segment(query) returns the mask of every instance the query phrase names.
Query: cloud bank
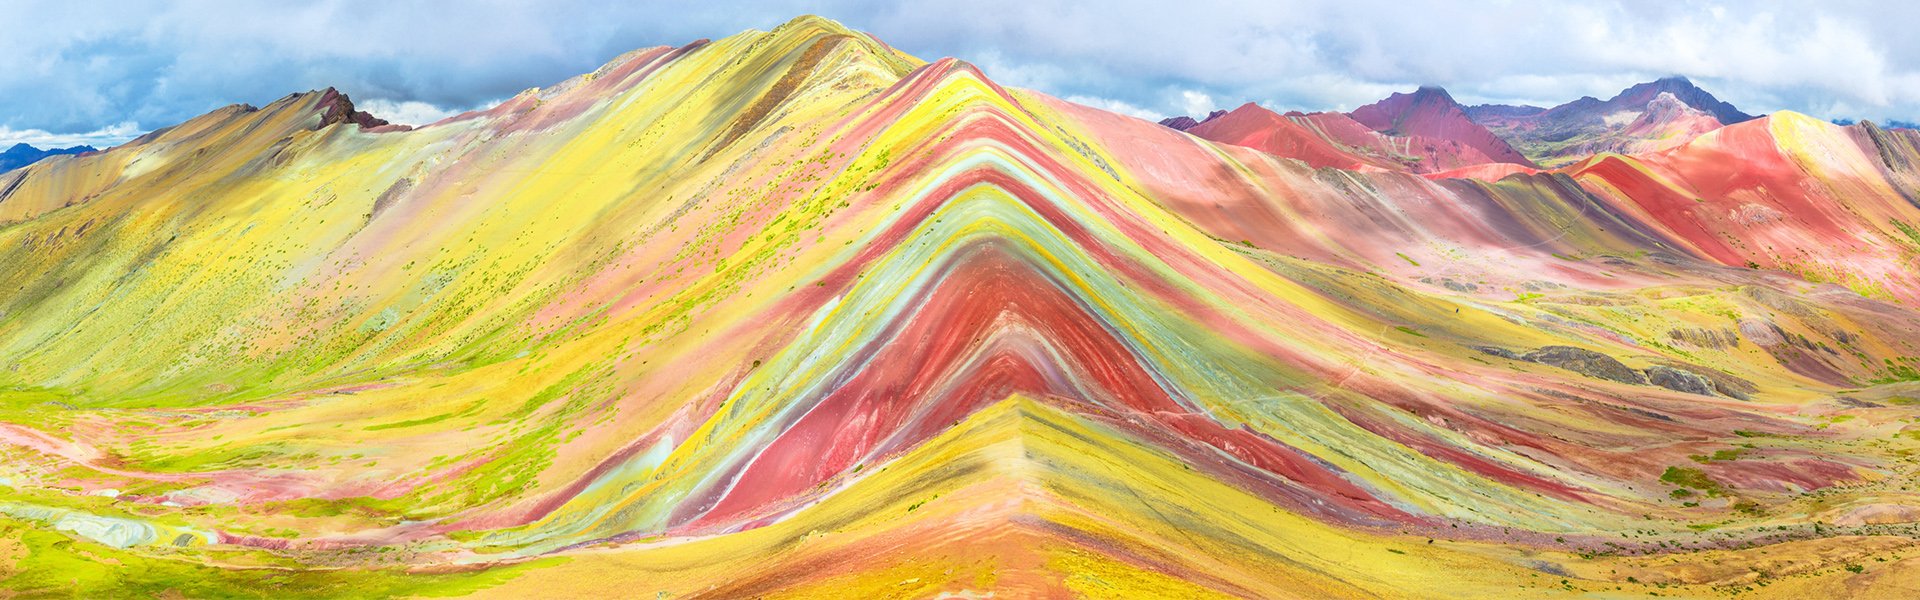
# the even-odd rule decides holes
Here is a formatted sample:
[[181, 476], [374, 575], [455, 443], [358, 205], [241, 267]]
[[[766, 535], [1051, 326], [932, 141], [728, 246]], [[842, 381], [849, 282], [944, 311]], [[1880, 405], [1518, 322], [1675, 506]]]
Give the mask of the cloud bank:
[[97, 148], [104, 148], [124, 143], [144, 133], [139, 124], [132, 122], [123, 122], [91, 131], [78, 133], [55, 133], [39, 129], [15, 130], [0, 124], [0, 150], [4, 150], [18, 144], [24, 143], [42, 149], [62, 149], [77, 146], [91, 146]]
[[1555, 104], [1586, 95], [1605, 97], [1631, 84], [1667, 75], [1684, 75], [1752, 113], [1788, 109], [1826, 117], [1916, 120], [1920, 115], [1920, 38], [1903, 30], [1920, 16], [1920, 4], [1855, 2], [1589, 2], [1316, 0], [1147, 2], [1138, 0], [932, 0], [904, 4], [874, 0], [589, 2], [584, 0], [494, 0], [457, 5], [328, 0], [291, 5], [230, 0], [191, 0], [180, 2], [25, 2], [0, 23], [0, 52], [11, 64], [0, 72], [0, 126], [17, 137], [29, 132], [103, 132], [124, 122], [158, 128], [237, 101], [261, 104], [290, 92], [335, 86], [392, 121], [428, 121], [588, 71], [626, 50], [772, 27], [799, 13], [818, 13], [867, 31], [921, 58], [956, 56], [976, 62], [998, 80], [1142, 117], [1189, 114], [1256, 101], [1276, 108], [1347, 109], [1420, 84], [1445, 85], [1463, 102]]

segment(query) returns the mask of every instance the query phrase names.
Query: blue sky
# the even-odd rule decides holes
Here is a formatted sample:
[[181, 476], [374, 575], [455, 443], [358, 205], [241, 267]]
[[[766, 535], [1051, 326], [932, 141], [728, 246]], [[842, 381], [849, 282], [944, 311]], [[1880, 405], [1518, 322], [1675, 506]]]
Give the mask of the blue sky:
[[1555, 104], [1585, 95], [1606, 97], [1633, 83], [1673, 74], [1684, 75], [1751, 113], [1790, 109], [1824, 117], [1920, 120], [1920, 37], [1909, 33], [1920, 17], [1920, 2], [1498, 1], [1271, 0], [1258, 2], [1093, 0], [754, 1], [657, 1], [507, 0], [461, 3], [325, 0], [303, 3], [191, 0], [161, 3], [15, 0], [0, 25], [0, 145], [112, 144], [234, 102], [261, 104], [291, 92], [335, 86], [377, 114], [402, 122], [429, 120], [586, 72], [626, 50], [773, 27], [797, 14], [813, 13], [831, 17], [926, 59], [953, 55], [974, 62], [998, 81], [1145, 117], [1197, 113], [1253, 101], [1278, 109], [1348, 109], [1421, 84], [1444, 85], [1464, 102]]

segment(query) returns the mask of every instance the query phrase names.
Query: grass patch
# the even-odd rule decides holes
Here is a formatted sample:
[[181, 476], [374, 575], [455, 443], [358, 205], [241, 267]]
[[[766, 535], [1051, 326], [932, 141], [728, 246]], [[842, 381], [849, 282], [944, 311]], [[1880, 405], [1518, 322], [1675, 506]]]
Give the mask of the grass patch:
[[1886, 384], [1911, 381], [1920, 381], [1920, 358], [1912, 357], [1884, 358], [1885, 369], [1876, 377], [1869, 381], [1874, 384]]
[[1723, 462], [1737, 460], [1744, 454], [1745, 449], [1736, 448], [1719, 450], [1709, 455], [1693, 455], [1688, 458], [1698, 463], [1705, 464], [1713, 462]]
[[1667, 468], [1660, 478], [1661, 481], [1677, 486], [1701, 491], [1710, 496], [1719, 496], [1724, 494], [1724, 488], [1721, 484], [1710, 477], [1703, 471], [1693, 468], [1673, 466]]

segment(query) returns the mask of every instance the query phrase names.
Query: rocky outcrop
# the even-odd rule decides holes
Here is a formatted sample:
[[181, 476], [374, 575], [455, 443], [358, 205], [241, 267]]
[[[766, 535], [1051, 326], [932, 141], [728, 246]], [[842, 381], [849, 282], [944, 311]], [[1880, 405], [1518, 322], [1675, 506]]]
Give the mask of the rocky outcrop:
[[1524, 360], [1556, 367], [1576, 372], [1593, 377], [1634, 384], [1647, 383], [1644, 375], [1608, 355], [1581, 348], [1569, 346], [1546, 346], [1523, 355]]
[[1658, 386], [1677, 391], [1702, 395], [1714, 395], [1716, 390], [1712, 381], [1702, 376], [1692, 372], [1665, 366], [1657, 365], [1646, 369], [1645, 374], [1648, 383]]
[[353, 123], [363, 128], [372, 128], [388, 125], [388, 121], [375, 117], [369, 113], [357, 110], [349, 98], [333, 88], [327, 88], [321, 101], [323, 108], [321, 128], [342, 123]]
[[1164, 119], [1158, 122], [1162, 125], [1177, 130], [1185, 131], [1198, 125], [1200, 122], [1188, 116], [1182, 115]]
[[1229, 113], [1225, 110], [1215, 110], [1203, 119], [1196, 120], [1192, 117], [1183, 115], [1172, 117], [1158, 121], [1161, 125], [1181, 131], [1186, 131], [1205, 123], [1219, 118]]
[[1611, 356], [1596, 351], [1570, 346], [1547, 346], [1521, 353], [1509, 349], [1491, 346], [1472, 346], [1475, 350], [1488, 355], [1552, 366], [1596, 378], [1638, 385], [1652, 385], [1676, 391], [1706, 396], [1723, 395], [1745, 400], [1752, 384], [1721, 374], [1705, 374], [1690, 369], [1666, 365], [1655, 365], [1643, 370], [1633, 369]]
[[1670, 340], [1701, 348], [1723, 349], [1738, 346], [1740, 338], [1737, 331], [1733, 329], [1677, 328], [1668, 331], [1667, 336]]

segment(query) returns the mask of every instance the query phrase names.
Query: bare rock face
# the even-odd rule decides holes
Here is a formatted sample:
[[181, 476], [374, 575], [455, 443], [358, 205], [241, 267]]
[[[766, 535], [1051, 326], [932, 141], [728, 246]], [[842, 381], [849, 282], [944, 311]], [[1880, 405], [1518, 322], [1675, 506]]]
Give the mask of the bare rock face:
[[1472, 346], [1475, 350], [1488, 355], [1543, 364], [1576, 372], [1587, 376], [1640, 385], [1650, 384], [1676, 391], [1708, 396], [1723, 395], [1746, 400], [1746, 394], [1739, 388], [1751, 386], [1750, 382], [1710, 371], [1704, 374], [1690, 369], [1664, 365], [1654, 365], [1642, 371], [1630, 368], [1613, 357], [1599, 352], [1571, 346], [1546, 346], [1521, 354], [1511, 350], [1490, 346]]
[[1647, 381], [1640, 372], [1628, 367], [1613, 357], [1595, 351], [1569, 346], [1546, 346], [1530, 352], [1523, 356], [1524, 360], [1561, 368], [1594, 377], [1632, 384], [1643, 384]]
[[1217, 110], [1210, 113], [1206, 118], [1197, 120], [1193, 117], [1182, 115], [1161, 120], [1158, 124], [1174, 129], [1182, 131], [1186, 131], [1198, 126], [1203, 123], [1215, 120], [1227, 114], [1227, 110]]
[[1473, 348], [1485, 354], [1513, 360], [1527, 360], [1514, 351], [1503, 348], [1491, 346], [1474, 346]]
[[364, 111], [358, 111], [347, 96], [331, 87], [323, 92], [322, 102], [325, 107], [325, 111], [322, 116], [322, 127], [343, 123], [353, 123], [363, 128], [371, 128], [389, 125], [388, 121], [376, 117]]
[[1199, 122], [1188, 116], [1182, 115], [1161, 120], [1159, 123], [1164, 126], [1178, 130], [1184, 131], [1197, 126]]
[[1671, 367], [1658, 365], [1648, 368], [1645, 372], [1648, 383], [1669, 389], [1682, 392], [1703, 395], [1715, 395], [1716, 389], [1712, 381], [1698, 374], [1688, 371]]

